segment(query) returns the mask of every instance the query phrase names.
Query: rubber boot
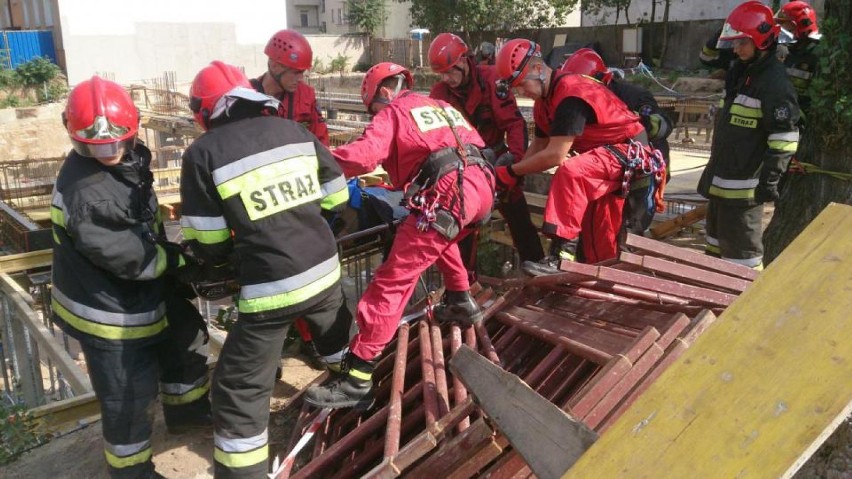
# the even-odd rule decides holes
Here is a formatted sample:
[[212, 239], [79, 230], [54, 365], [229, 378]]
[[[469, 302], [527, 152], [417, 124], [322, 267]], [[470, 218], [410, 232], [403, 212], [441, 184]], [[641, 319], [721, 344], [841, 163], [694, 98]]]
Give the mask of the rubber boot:
[[559, 267], [562, 261], [576, 261], [579, 238], [568, 240], [560, 238], [555, 238], [551, 246], [550, 254], [538, 262], [525, 261], [522, 266], [522, 270], [527, 274], [531, 276], [539, 276], [556, 274], [562, 272]]
[[164, 417], [167, 429], [170, 434], [179, 434], [208, 429], [212, 429], [212, 418], [211, 407], [207, 393], [204, 396], [188, 404], [176, 405], [164, 405], [163, 408]]
[[467, 291], [446, 291], [442, 299], [442, 302], [435, 307], [434, 312], [435, 319], [442, 323], [456, 323], [463, 327], [468, 327], [482, 320], [483, 316], [479, 306], [471, 294]]
[[343, 361], [340, 374], [330, 374], [329, 379], [322, 384], [309, 387], [305, 392], [304, 401], [313, 406], [320, 408], [353, 408], [363, 410], [369, 409], [374, 403], [374, 397], [372, 376], [377, 360], [366, 361], [353, 354], [349, 353]]

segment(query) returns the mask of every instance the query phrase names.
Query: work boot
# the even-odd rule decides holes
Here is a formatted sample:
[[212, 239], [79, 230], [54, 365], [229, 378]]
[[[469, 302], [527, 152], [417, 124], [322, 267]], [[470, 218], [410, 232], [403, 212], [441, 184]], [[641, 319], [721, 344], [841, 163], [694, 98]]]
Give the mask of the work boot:
[[442, 323], [456, 323], [462, 327], [468, 327], [482, 320], [483, 316], [478, 304], [468, 291], [448, 291], [444, 293], [441, 303], [437, 305], [434, 310], [434, 315], [435, 319]]
[[300, 338], [299, 353], [301, 354], [306, 365], [313, 369], [321, 371], [326, 369], [326, 364], [322, 357], [317, 350], [313, 342], [314, 341], [305, 341]]
[[527, 274], [531, 276], [539, 276], [556, 274], [562, 272], [559, 267], [562, 261], [576, 261], [576, 256], [579, 239], [567, 240], [556, 237], [551, 245], [550, 254], [538, 262], [525, 261], [522, 266], [522, 270]]
[[164, 417], [167, 429], [170, 434], [180, 434], [208, 429], [212, 429], [212, 416], [210, 404], [207, 393], [203, 397], [187, 404], [175, 405], [164, 405], [163, 409]]
[[356, 409], [365, 410], [371, 408], [374, 402], [374, 397], [372, 376], [377, 360], [366, 361], [353, 354], [349, 353], [342, 363], [341, 373], [337, 374], [331, 373], [329, 379], [322, 384], [309, 387], [304, 396], [304, 402], [319, 408], [331, 408], [335, 409], [352, 407]]

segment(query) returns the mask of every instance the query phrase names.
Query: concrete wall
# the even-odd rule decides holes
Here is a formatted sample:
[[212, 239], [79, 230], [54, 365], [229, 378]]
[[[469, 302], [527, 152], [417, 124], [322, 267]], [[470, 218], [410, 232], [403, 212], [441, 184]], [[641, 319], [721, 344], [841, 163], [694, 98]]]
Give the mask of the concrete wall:
[[164, 71], [174, 71], [178, 82], [190, 81], [201, 67], [216, 59], [244, 67], [249, 76], [265, 70], [266, 60], [262, 50], [271, 34], [286, 26], [286, 5], [281, 0], [252, 0], [249, 8], [238, 2], [222, 0], [146, 0], [142, 1], [58, 0], [69, 83], [73, 85], [89, 77], [96, 72], [111, 72], [117, 82], [128, 83], [161, 76]]
[[359, 62], [366, 62], [368, 58], [367, 51], [367, 36], [356, 34], [351, 35], [305, 35], [311, 45], [314, 57], [320, 59], [327, 70], [330, 65], [331, 59], [335, 58], [339, 53], [349, 58], [348, 65], [349, 71]]
[[[671, 0], [669, 21], [678, 21], [724, 19], [733, 8], [740, 4], [744, 0], [725, 0], [703, 1]], [[634, 24], [644, 19], [647, 23], [650, 19], [651, 5], [652, 0], [633, 0], [628, 11], [629, 20]], [[609, 25], [615, 23], [615, 9], [605, 9], [597, 14], [582, 14], [582, 26], [592, 26]], [[660, 21], [663, 17], [664, 1], [656, 0], [658, 2], [656, 10], [656, 21]], [[618, 24], [625, 24], [626, 20], [624, 12], [621, 12]]]

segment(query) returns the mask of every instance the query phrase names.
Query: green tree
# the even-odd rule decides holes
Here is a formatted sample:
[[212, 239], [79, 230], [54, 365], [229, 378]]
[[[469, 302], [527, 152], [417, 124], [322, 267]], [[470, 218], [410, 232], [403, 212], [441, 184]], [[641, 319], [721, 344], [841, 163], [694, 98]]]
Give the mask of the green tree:
[[845, 173], [838, 177], [823, 173], [791, 175], [782, 197], [776, 204], [776, 210], [764, 237], [766, 262], [773, 260], [819, 213], [830, 202], [852, 204], [852, 180], [848, 175], [852, 174], [852, 84], [849, 80], [852, 74], [852, 0], [825, 0], [825, 16], [820, 24], [823, 37], [817, 51], [820, 61], [817, 73], [810, 85], [811, 104], [807, 116], [807, 128], [802, 131], [797, 158], [801, 161], [812, 164], [823, 171]]
[[576, 8], [581, 0], [548, 0], [537, 2], [532, 2], [509, 0], [411, 0], [411, 13], [413, 25], [429, 29], [434, 34], [442, 32], [461, 32], [472, 45], [482, 39], [483, 32], [493, 32], [504, 33], [519, 29], [536, 29], [552, 27], [564, 24], [568, 14]]
[[367, 50], [372, 58], [372, 41], [389, 16], [383, 0], [346, 0], [345, 4], [348, 12], [348, 19], [350, 23], [355, 25], [359, 31], [367, 34]]

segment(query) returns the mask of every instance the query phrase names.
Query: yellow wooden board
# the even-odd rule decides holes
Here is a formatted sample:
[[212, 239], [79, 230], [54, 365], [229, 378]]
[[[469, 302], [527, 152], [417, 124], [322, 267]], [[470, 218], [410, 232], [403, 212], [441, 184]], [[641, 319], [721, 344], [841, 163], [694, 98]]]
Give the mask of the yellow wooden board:
[[563, 477], [572, 478], [774, 478], [791, 476], [852, 410], [852, 240], [852, 206], [831, 204], [797, 238], [722, 315], [675, 364], [669, 368]]

